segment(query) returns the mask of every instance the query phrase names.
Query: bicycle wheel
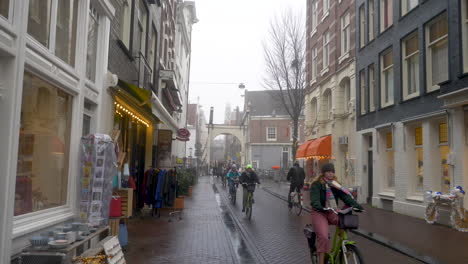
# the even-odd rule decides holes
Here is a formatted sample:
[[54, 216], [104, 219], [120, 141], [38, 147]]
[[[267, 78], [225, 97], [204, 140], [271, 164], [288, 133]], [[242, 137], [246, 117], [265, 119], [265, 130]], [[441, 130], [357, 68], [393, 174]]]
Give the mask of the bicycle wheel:
[[231, 201], [234, 206], [236, 203], [236, 192], [235, 190], [231, 190]]
[[300, 193], [296, 193], [292, 198], [293, 198], [293, 203], [294, 213], [299, 216], [301, 214], [302, 210], [302, 206], [300, 198]]
[[249, 221], [250, 219], [251, 221], [252, 211], [252, 194], [249, 193], [248, 197], [247, 198], [246, 211], [246, 215]]
[[319, 264], [318, 257], [316, 252], [311, 252], [311, 263], [314, 264]]
[[[357, 264], [363, 264], [364, 262], [362, 256], [362, 255], [359, 250], [355, 245], [346, 245], [346, 254], [342, 254], [344, 253], [342, 251], [340, 255], [341, 259], [340, 263]], [[345, 261], [346, 259], [346, 263]]]

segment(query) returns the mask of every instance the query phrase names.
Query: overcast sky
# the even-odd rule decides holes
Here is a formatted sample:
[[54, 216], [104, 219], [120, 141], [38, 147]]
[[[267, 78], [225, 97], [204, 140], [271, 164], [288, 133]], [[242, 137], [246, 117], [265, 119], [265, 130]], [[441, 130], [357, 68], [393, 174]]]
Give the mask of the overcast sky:
[[208, 119], [210, 106], [214, 106], [214, 123], [223, 123], [225, 105], [228, 101], [234, 109], [237, 105], [242, 106], [243, 99], [238, 84], [244, 82], [247, 90], [263, 90], [262, 81], [264, 74], [264, 65], [262, 41], [267, 38], [270, 20], [277, 14], [281, 14], [281, 11], [290, 8], [294, 11], [303, 10], [305, 18], [305, 10], [306, 0], [195, 0], [197, 13], [199, 20], [193, 27], [192, 38], [192, 54], [189, 99], [190, 103], [197, 103], [198, 97]]

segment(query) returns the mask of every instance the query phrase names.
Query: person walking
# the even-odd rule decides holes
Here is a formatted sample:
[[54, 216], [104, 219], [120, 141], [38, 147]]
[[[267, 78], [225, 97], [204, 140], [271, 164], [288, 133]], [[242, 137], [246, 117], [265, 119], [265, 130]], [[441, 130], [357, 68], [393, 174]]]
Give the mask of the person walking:
[[289, 171], [287, 175], [287, 179], [290, 183], [290, 187], [288, 197], [288, 205], [291, 209], [292, 208], [291, 195], [292, 192], [295, 192], [300, 193], [304, 185], [305, 176], [305, 172], [304, 169], [299, 166], [299, 163], [296, 159], [293, 166]]

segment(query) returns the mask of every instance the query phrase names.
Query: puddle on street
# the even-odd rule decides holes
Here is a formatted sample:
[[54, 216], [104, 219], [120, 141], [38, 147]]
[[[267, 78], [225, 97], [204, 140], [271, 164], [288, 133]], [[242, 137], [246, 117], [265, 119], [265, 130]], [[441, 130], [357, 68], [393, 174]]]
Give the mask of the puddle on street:
[[231, 242], [233, 245], [235, 251], [236, 257], [240, 263], [255, 263], [255, 260], [249, 250], [245, 242], [236, 226], [231, 214], [230, 214], [226, 204], [222, 201], [218, 190], [215, 184], [213, 184], [213, 190], [215, 194], [215, 198], [221, 210], [223, 222], [229, 231], [230, 235]]

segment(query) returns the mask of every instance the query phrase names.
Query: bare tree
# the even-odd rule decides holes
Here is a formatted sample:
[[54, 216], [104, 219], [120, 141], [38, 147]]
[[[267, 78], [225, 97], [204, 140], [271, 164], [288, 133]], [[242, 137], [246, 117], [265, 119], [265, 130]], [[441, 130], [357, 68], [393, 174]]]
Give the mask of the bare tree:
[[282, 104], [292, 120], [293, 124], [293, 135], [292, 154], [295, 159], [298, 146], [299, 119], [303, 113], [306, 84], [306, 73], [305, 32], [304, 28], [305, 26], [302, 16], [296, 15], [290, 10], [284, 13], [279, 17], [275, 17], [270, 23], [269, 37], [263, 44], [266, 67], [266, 75], [264, 79], [264, 85], [267, 89], [280, 90], [280, 95]]

